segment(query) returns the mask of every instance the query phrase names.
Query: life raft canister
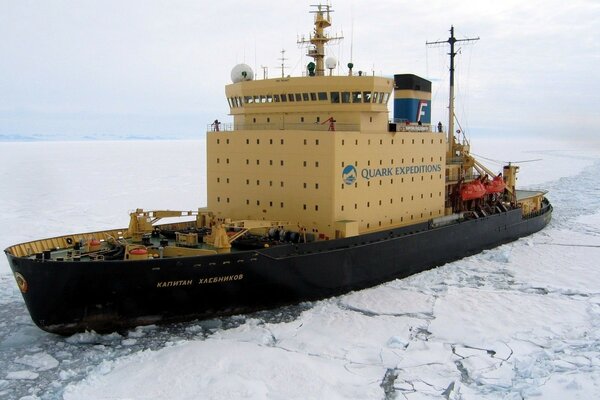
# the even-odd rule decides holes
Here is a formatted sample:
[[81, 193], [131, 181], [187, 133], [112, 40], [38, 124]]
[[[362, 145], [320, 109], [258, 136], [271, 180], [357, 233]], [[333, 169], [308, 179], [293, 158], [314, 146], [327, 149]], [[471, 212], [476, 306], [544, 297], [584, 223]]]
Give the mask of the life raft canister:
[[89, 249], [89, 252], [96, 252], [100, 250], [101, 248], [101, 244], [100, 240], [96, 239], [91, 239], [88, 245]]
[[137, 248], [130, 250], [128, 253], [128, 259], [133, 260], [143, 260], [148, 259], [148, 251], [144, 248]]

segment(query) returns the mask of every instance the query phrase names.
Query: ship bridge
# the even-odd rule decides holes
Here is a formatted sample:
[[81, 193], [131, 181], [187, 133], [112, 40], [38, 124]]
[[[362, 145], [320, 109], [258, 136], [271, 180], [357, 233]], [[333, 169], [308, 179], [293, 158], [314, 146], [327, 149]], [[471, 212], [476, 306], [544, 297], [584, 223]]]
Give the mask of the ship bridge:
[[[230, 113], [234, 118], [233, 130], [280, 129], [332, 130], [367, 131], [387, 129], [388, 118], [387, 104], [391, 95], [393, 80], [389, 78], [368, 76], [316, 76], [314, 77], [295, 77], [237, 82], [226, 87], [226, 94], [230, 109]], [[327, 122], [331, 117], [336, 121], [331, 124]]]

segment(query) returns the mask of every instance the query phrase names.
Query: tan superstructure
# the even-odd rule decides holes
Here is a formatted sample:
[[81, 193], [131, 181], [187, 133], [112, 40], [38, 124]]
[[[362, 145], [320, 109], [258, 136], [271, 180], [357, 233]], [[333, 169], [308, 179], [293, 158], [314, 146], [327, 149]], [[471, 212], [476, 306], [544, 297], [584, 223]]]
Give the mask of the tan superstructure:
[[318, 240], [352, 236], [369, 231], [411, 224], [442, 216], [445, 210], [446, 140], [442, 132], [435, 132], [427, 125], [413, 123], [389, 124], [388, 105], [394, 86], [394, 78], [357, 75], [333, 76], [324, 73], [324, 45], [329, 39], [323, 30], [330, 25], [329, 6], [318, 6], [315, 17], [315, 30], [309, 41], [313, 46], [307, 53], [317, 62], [308, 64], [306, 76], [251, 80], [252, 72], [240, 70], [241, 75], [226, 87], [226, 95], [233, 118], [233, 126], [215, 123], [207, 134], [208, 208], [218, 218], [225, 220], [270, 220], [289, 221], [292, 229], [309, 233]]

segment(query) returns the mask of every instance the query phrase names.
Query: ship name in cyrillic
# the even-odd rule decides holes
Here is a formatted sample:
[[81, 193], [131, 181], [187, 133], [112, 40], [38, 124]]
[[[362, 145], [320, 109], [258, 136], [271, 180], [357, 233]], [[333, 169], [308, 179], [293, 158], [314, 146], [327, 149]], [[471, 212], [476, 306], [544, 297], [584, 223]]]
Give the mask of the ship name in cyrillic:
[[193, 280], [189, 279], [187, 280], [167, 281], [158, 282], [157, 284], [157, 288], [173, 287], [182, 286], [189, 286], [193, 284]]
[[[241, 274], [222, 276], [217, 276], [206, 278], [200, 278], [197, 283], [200, 284], [204, 284], [221, 283], [237, 281], [241, 280], [244, 278], [243, 274], [239, 273]], [[188, 279], [184, 280], [165, 281], [157, 282], [156, 287], [159, 288], [167, 288], [185, 286], [190, 286], [194, 284], [194, 279]]]
[[205, 284], [218, 283], [236, 281], [243, 279], [243, 274], [238, 274], [236, 275], [221, 276], [206, 278], [202, 278], [199, 280], [199, 284]]

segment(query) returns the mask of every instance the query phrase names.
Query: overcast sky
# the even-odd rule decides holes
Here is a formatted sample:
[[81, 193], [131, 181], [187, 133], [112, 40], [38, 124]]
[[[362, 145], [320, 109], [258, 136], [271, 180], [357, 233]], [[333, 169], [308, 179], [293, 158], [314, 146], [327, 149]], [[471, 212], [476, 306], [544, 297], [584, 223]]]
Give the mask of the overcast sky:
[[[0, 0], [0, 136], [86, 137], [106, 134], [120, 136], [199, 137], [213, 119], [230, 120], [223, 87], [230, 82], [231, 67], [245, 61], [262, 78], [262, 66], [267, 66], [270, 78], [279, 75], [280, 49], [286, 49], [286, 74], [299, 75], [309, 61], [296, 44], [297, 36], [311, 32], [313, 17], [307, 12], [315, 0], [289, 1], [273, 0], [249, 2], [226, 0], [215, 2], [195, 0], [144, 1], [84, 0]], [[355, 69], [388, 76], [398, 73], [415, 73], [433, 81], [434, 120], [444, 120], [447, 101], [447, 47], [426, 49], [425, 41], [446, 40], [452, 23], [458, 38], [481, 37], [477, 43], [462, 46], [457, 61], [457, 111], [461, 122], [472, 136], [506, 133], [595, 138], [600, 129], [600, 0], [470, 1], [438, 0], [420, 1], [381, 0], [377, 1], [335, 0], [331, 33], [343, 34], [345, 40], [330, 47], [330, 52], [344, 67], [350, 59], [351, 47]]]

